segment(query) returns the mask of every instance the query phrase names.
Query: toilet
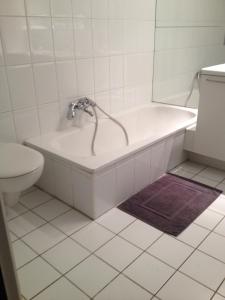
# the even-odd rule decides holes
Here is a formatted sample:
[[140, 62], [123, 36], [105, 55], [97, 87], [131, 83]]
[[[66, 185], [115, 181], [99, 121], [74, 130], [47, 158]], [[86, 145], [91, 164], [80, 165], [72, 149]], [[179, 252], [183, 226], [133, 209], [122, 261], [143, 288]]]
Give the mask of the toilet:
[[41, 175], [43, 170], [44, 164], [44, 159], [41, 153], [37, 151], [22, 145], [14, 143], [0, 143], [0, 195], [2, 196], [4, 203], [8, 206], [14, 206], [18, 202], [21, 192], [27, 189], [37, 182]]

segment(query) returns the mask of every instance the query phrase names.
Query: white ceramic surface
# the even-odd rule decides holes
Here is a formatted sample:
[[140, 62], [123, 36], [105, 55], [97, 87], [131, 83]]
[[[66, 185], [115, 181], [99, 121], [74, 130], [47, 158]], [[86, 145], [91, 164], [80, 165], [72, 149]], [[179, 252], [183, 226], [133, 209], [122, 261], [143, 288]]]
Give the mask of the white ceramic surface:
[[156, 104], [141, 106], [137, 109], [132, 109], [126, 113], [115, 115], [127, 129], [130, 140], [130, 145], [126, 147], [124, 136], [120, 128], [108, 120], [101, 119], [96, 141], [96, 156], [91, 155], [90, 145], [93, 132], [93, 122], [81, 128], [75, 127], [30, 139], [26, 143], [44, 154], [46, 163], [43, 174], [38, 183], [40, 187], [95, 219], [111, 208], [140, 190], [157, 179], [168, 170], [168, 166], [173, 167], [184, 160], [183, 150], [184, 132], [185, 128], [196, 121], [196, 113], [192, 110], [182, 109]]

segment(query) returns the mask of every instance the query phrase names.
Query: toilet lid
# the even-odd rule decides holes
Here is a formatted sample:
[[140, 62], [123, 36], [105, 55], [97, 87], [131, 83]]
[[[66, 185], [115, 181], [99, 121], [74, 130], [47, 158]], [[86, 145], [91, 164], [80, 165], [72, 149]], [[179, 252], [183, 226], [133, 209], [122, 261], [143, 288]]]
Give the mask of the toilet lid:
[[0, 178], [8, 178], [15, 177], [23, 175], [30, 173], [36, 169], [37, 169], [43, 165], [44, 161], [42, 154], [32, 149], [22, 145], [14, 143], [0, 143]]

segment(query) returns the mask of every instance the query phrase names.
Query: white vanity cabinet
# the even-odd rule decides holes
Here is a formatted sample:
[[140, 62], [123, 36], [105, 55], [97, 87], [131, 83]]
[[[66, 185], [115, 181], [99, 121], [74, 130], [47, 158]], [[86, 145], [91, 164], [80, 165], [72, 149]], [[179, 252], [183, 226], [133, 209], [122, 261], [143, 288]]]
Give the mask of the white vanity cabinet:
[[200, 98], [198, 116], [193, 148], [193, 153], [194, 152], [213, 158], [225, 161], [225, 64], [207, 68], [202, 69], [200, 79]]

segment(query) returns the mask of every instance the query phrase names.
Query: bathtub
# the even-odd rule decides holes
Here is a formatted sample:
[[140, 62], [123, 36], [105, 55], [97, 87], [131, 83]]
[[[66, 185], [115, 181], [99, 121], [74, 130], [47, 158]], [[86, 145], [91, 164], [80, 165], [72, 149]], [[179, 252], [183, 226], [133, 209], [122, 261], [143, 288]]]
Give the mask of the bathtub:
[[185, 129], [196, 122], [197, 116], [196, 110], [151, 103], [113, 116], [122, 123], [128, 132], [129, 143], [127, 147], [124, 134], [120, 127], [108, 119], [101, 118], [96, 140], [95, 157], [91, 153], [91, 143], [94, 127], [93, 121], [89, 121], [87, 125], [82, 127], [72, 127], [65, 130], [52, 132], [48, 134], [26, 140], [27, 145], [41, 152], [44, 156], [46, 161], [44, 171], [38, 185], [43, 189], [92, 218], [95, 219], [108, 210], [115, 206], [157, 179], [171, 167], [183, 160], [183, 142]]

